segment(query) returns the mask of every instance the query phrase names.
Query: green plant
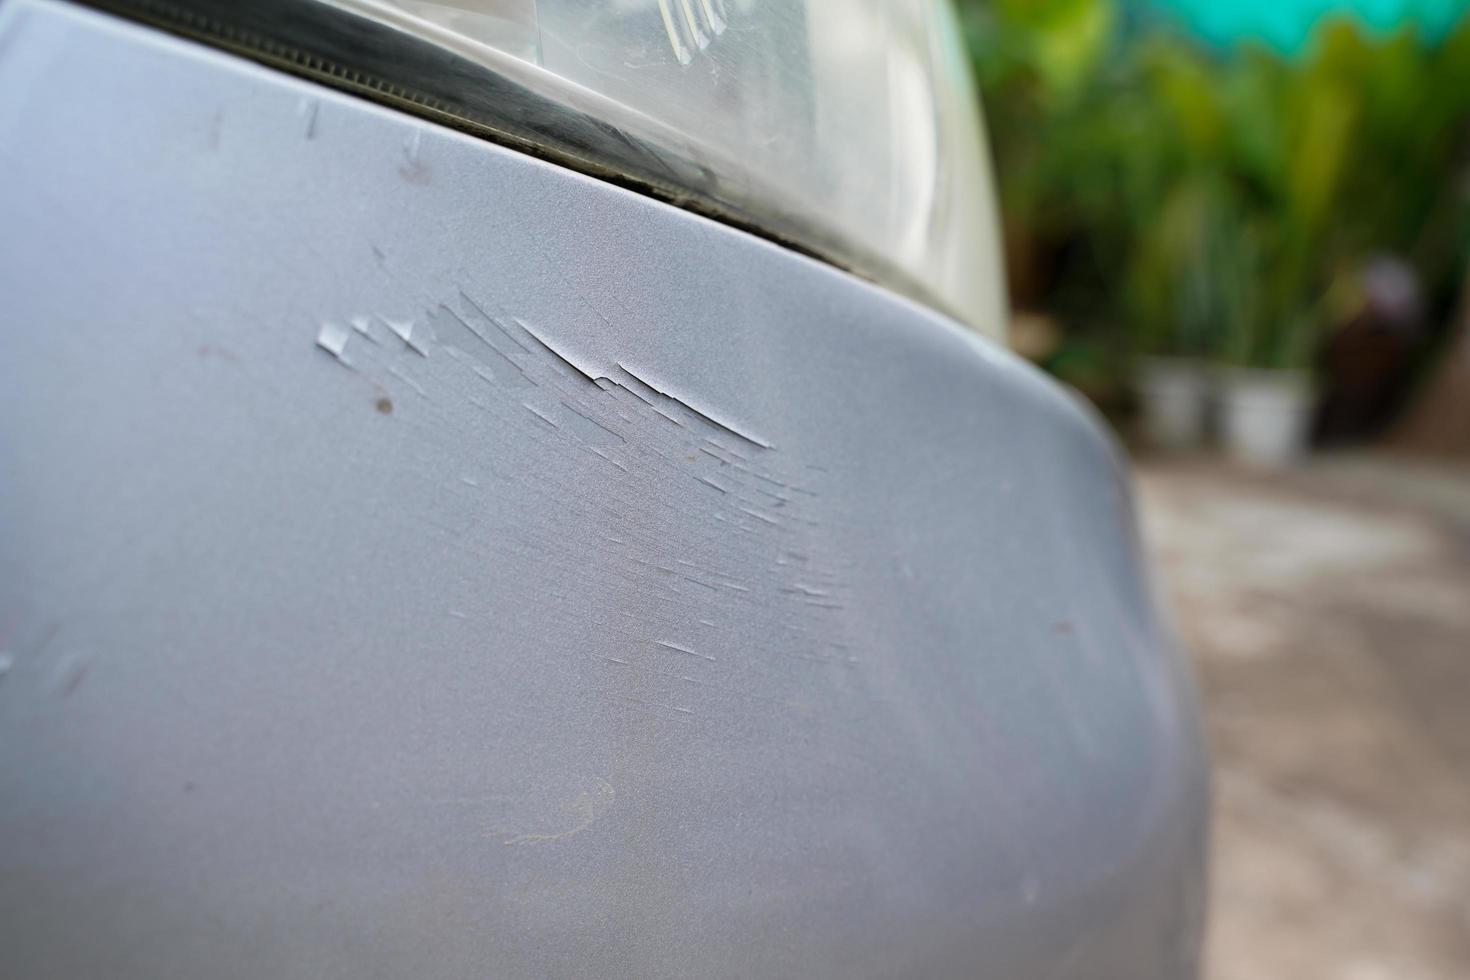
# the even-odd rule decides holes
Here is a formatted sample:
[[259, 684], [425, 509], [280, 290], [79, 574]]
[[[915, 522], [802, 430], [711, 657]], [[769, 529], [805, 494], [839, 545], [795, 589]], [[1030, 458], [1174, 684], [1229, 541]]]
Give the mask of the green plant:
[[1008, 240], [1022, 279], [1019, 298], [1052, 314], [1077, 335], [1110, 337], [1118, 349], [1209, 357], [1255, 366], [1304, 367], [1338, 314], [1331, 298], [1372, 254], [1392, 253], [1410, 260], [1441, 309], [1451, 303], [1470, 250], [1470, 218], [1461, 163], [1470, 121], [1470, 20], [1430, 48], [1412, 31], [1370, 36], [1354, 20], [1329, 20], [1306, 49], [1292, 58], [1255, 46], [1210, 51], [1163, 29], [1131, 27], [1111, 0], [1000, 0], [968, 7], [968, 23], [991, 126]]

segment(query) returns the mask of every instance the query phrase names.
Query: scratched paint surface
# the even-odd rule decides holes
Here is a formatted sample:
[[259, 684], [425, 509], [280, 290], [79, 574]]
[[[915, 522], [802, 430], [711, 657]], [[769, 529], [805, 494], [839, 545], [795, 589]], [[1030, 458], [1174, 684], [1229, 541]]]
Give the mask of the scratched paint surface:
[[[794, 464], [762, 439], [722, 425], [619, 364], [609, 377], [595, 376], [560, 355], [537, 328], [464, 291], [415, 318], [388, 320], [366, 313], [322, 322], [315, 345], [388, 399], [409, 400], [441, 439], [463, 446], [496, 446], [496, 451], [462, 461], [455, 492], [469, 508], [487, 516], [517, 499], [531, 506], [504, 514], [493, 533], [498, 547], [514, 541], [545, 560], [563, 554], [586, 564], [587, 583], [568, 578], [560, 565], [543, 571], [547, 599], [572, 603], [577, 586], [599, 588], [613, 609], [602, 636], [586, 650], [586, 682], [631, 709], [698, 729], [706, 712], [733, 697], [750, 724], [781, 728], [770, 715], [810, 714], [817, 708], [862, 712], [871, 700], [851, 646], [842, 639], [847, 591], [836, 568], [824, 557], [819, 484], [823, 470], [817, 464]], [[799, 649], [778, 641], [764, 656], [750, 657], [749, 630], [753, 620], [776, 632], [772, 639], [800, 638]], [[550, 517], [570, 527], [597, 528], [595, 535], [548, 541], [537, 525]]]
[[1180, 979], [1192, 971], [1202, 858], [1203, 771], [1190, 685], [1147, 600], [1113, 452], [1089, 417], [1026, 368], [916, 307], [761, 241], [589, 180], [189, 45], [42, 0], [10, 0], [0, 13], [0, 700], [0, 941], [23, 976], [930, 976]]

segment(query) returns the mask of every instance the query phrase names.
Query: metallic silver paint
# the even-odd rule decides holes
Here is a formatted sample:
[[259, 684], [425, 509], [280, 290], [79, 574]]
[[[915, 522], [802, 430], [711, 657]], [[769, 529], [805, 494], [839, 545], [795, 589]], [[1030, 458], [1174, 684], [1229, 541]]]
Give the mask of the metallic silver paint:
[[567, 171], [133, 25], [48, 0], [9, 0], [0, 9], [0, 641], [0, 938], [9, 976], [945, 976], [1143, 980], [1194, 976], [1202, 889], [1205, 769], [1191, 682], [1147, 595], [1118, 458], [1088, 413], [1021, 362], [914, 304], [737, 231]]

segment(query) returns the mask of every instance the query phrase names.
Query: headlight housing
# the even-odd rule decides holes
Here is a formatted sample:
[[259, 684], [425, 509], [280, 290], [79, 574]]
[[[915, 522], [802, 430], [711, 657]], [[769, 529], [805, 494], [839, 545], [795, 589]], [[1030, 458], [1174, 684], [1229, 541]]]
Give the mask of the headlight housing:
[[252, 0], [105, 0], [97, 3], [398, 106], [652, 194], [798, 248], [918, 299], [995, 338], [1003, 337], [1006, 307], [988, 166], [978, 109], [952, 17], [943, 0]]

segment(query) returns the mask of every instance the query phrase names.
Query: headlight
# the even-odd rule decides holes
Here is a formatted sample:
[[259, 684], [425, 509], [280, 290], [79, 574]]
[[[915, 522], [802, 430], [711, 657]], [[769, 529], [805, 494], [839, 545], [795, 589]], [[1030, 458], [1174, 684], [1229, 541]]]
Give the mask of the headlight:
[[97, 5], [113, 8], [619, 182], [801, 249], [944, 310], [994, 338], [1004, 335], [1005, 301], [987, 161], [978, 110], [952, 18], [943, 0], [253, 0], [106, 0]]

